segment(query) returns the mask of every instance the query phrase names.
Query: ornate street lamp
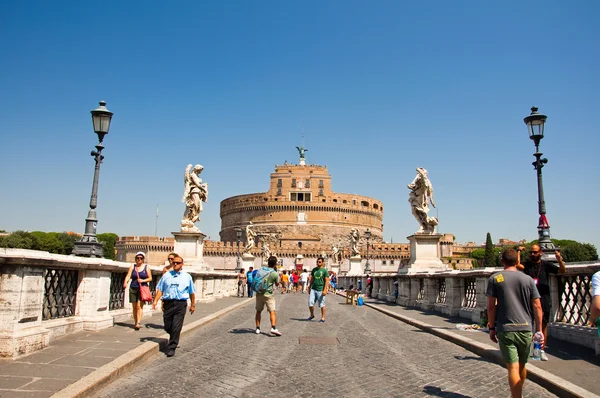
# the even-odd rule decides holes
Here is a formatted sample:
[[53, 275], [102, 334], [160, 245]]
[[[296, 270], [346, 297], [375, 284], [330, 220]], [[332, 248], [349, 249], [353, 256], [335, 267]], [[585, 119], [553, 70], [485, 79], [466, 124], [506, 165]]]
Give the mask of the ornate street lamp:
[[538, 241], [543, 253], [544, 259], [556, 261], [554, 253], [556, 249], [550, 238], [550, 226], [546, 217], [546, 211], [543, 188], [542, 169], [548, 161], [546, 158], [542, 158], [543, 153], [539, 152], [539, 145], [544, 136], [544, 125], [548, 116], [538, 113], [538, 107], [531, 107], [531, 114], [523, 119], [528, 129], [530, 139], [534, 141], [536, 151], [533, 155], [535, 160], [532, 164], [537, 172], [538, 200], [538, 211], [539, 215], [538, 228]]
[[101, 242], [98, 242], [96, 234], [97, 222], [96, 212], [97, 200], [98, 183], [100, 167], [104, 157], [101, 153], [104, 148], [103, 143], [104, 136], [108, 134], [113, 113], [106, 109], [106, 101], [100, 101], [97, 109], [91, 111], [94, 130], [98, 137], [99, 143], [95, 146], [96, 150], [91, 152], [91, 156], [94, 157], [95, 163], [92, 191], [90, 202], [90, 209], [86, 221], [85, 232], [81, 239], [75, 243], [72, 253], [73, 255], [93, 257], [103, 257], [103, 246]]
[[367, 274], [371, 272], [369, 261], [369, 241], [371, 237], [371, 233], [370, 229], [368, 229], [365, 231], [365, 235], [367, 243], [366, 242], [367, 247], [366, 256], [366, 263], [364, 272]]
[[240, 247], [240, 243], [242, 235], [242, 228], [238, 227], [234, 230], [236, 230], [237, 246], [237, 251], [236, 268], [236, 272], [239, 273], [241, 269]]

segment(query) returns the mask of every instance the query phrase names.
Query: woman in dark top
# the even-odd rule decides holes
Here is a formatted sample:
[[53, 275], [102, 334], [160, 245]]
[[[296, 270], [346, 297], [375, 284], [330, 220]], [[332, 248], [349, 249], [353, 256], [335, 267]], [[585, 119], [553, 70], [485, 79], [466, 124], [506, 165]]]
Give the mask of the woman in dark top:
[[152, 281], [152, 275], [147, 264], [144, 264], [145, 256], [144, 252], [137, 252], [135, 258], [135, 264], [131, 266], [125, 278], [123, 287], [127, 289], [127, 284], [131, 281], [129, 292], [129, 301], [132, 305], [133, 317], [135, 325], [135, 330], [140, 330], [140, 323], [143, 313], [143, 302], [141, 301], [140, 284], [144, 286], [148, 286], [148, 283]]

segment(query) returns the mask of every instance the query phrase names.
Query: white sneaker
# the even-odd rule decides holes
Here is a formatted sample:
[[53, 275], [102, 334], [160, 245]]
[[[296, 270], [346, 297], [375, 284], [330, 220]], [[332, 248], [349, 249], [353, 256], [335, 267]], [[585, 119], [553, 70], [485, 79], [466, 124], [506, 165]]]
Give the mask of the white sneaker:
[[260, 328], [256, 328], [255, 334], [256, 333], [257, 334], [261, 334], [261, 332]]
[[545, 351], [542, 350], [541, 352], [541, 356], [540, 357], [541, 361], [548, 361], [549, 359], [545, 352]]
[[275, 328], [271, 328], [271, 333], [276, 336], [281, 336], [282, 334]]

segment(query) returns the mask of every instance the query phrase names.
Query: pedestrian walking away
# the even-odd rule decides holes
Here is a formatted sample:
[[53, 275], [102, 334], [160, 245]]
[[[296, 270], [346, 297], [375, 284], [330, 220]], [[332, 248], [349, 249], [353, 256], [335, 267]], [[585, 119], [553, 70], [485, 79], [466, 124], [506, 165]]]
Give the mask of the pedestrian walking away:
[[244, 293], [246, 285], [247, 277], [244, 268], [242, 268], [237, 275], [237, 287], [238, 285], [237, 297], [244, 297]]
[[322, 256], [317, 259], [317, 267], [313, 268], [308, 280], [308, 284], [309, 298], [308, 303], [310, 314], [308, 320], [314, 319], [314, 305], [318, 302], [321, 312], [321, 317], [320, 322], [325, 322], [326, 309], [325, 304], [325, 297], [327, 294], [329, 286], [329, 276], [328, 271], [324, 266], [324, 260]]
[[[538, 244], [534, 244], [530, 246], [529, 259], [521, 264], [517, 264], [517, 268], [533, 278], [540, 296], [543, 315], [542, 322], [542, 332], [547, 337], [547, 327], [550, 320], [551, 309], [552, 303], [550, 291], [550, 279], [549, 274], [562, 274], [566, 271], [566, 267], [559, 251], [555, 251], [555, 255], [558, 262], [558, 266], [556, 263], [542, 259], [543, 252]], [[545, 350], [545, 341], [542, 345], [541, 360], [546, 361], [548, 360]], [[522, 246], [517, 249], [519, 251], [518, 256], [520, 260], [520, 252], [525, 249]]]
[[131, 281], [129, 288], [129, 301], [132, 305], [134, 325], [135, 330], [139, 330], [141, 326], [141, 321], [143, 314], [143, 307], [144, 303], [141, 297], [140, 286], [148, 286], [148, 283], [152, 281], [152, 274], [148, 269], [148, 265], [144, 263], [145, 255], [143, 252], [137, 252], [135, 256], [135, 264], [130, 267], [124, 281], [123, 287], [126, 289], [129, 282]]
[[261, 314], [265, 306], [266, 306], [270, 316], [271, 328], [271, 334], [277, 336], [281, 336], [281, 334], [278, 330], [276, 324], [277, 319], [276, 312], [276, 305], [275, 298], [273, 294], [274, 288], [280, 281], [279, 275], [276, 270], [277, 262], [277, 258], [274, 256], [270, 256], [267, 261], [268, 266], [264, 268], [264, 266], [253, 275], [253, 287], [256, 297], [256, 313], [255, 317], [256, 331], [255, 329], [256, 334], [260, 334]]
[[307, 285], [308, 283], [309, 275], [306, 269], [303, 269], [302, 273], [300, 274], [301, 292], [304, 293], [306, 292]]
[[176, 256], [173, 261], [173, 269], [163, 275], [156, 287], [156, 295], [151, 308], [155, 311], [158, 301], [162, 299], [164, 306], [163, 320], [164, 322], [164, 329], [169, 335], [169, 341], [167, 345], [167, 357], [171, 357], [175, 355], [175, 351], [178, 346], [180, 335], [183, 326], [188, 298], [190, 301], [190, 313], [193, 314], [195, 310], [195, 288], [193, 280], [190, 274], [182, 270], [184, 261], [180, 256]]
[[489, 336], [492, 341], [499, 344], [500, 351], [507, 367], [509, 387], [513, 398], [521, 398], [524, 383], [526, 379], [526, 364], [528, 360], [532, 341], [532, 321], [535, 320], [536, 340], [542, 344], [545, 338], [542, 329], [542, 310], [539, 293], [534, 281], [530, 276], [518, 271], [517, 267], [518, 259], [517, 251], [513, 249], [507, 249], [502, 254], [501, 260], [504, 270], [493, 274], [489, 279], [486, 294], [488, 298], [488, 318]]
[[253, 271], [254, 271], [253, 267], [249, 267], [249, 271], [246, 273], [247, 291], [248, 297], [251, 298], [253, 297], [253, 291], [252, 287], [253, 277]]

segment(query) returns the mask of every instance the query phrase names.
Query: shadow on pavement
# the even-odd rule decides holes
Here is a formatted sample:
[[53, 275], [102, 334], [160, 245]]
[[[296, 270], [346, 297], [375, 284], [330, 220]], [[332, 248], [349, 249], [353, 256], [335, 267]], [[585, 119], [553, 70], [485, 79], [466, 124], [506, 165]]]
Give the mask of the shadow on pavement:
[[455, 359], [462, 360], [473, 360], [491, 363], [495, 363], [484, 358], [475, 356], [454, 356]]
[[289, 318], [289, 320], [304, 322], [309, 322], [313, 321], [317, 322], [316, 318], [312, 319], [314, 320], [310, 320], [307, 318]]
[[168, 345], [168, 339], [155, 337], [142, 337], [141, 339], [140, 337], [140, 342], [145, 343], [143, 342], [151, 341], [157, 343], [159, 346], [159, 351], [163, 353], [166, 353], [167, 343]]
[[131, 323], [118, 322], [116, 322], [115, 321], [114, 326], [126, 327], [125, 328], [133, 329], [135, 328], [133, 323], [129, 324]]
[[438, 387], [432, 386], [424, 386], [423, 391], [425, 394], [434, 396], [452, 398], [470, 398], [469, 396], [458, 393], [455, 393], [446, 391], [442, 391], [442, 389]]
[[245, 328], [241, 329], [232, 329], [230, 332], [230, 333], [235, 334], [255, 334], [255, 329], [251, 328]]
[[146, 324], [142, 324], [142, 328], [155, 329], [160, 329], [160, 330], [164, 329], [164, 325], [161, 324], [157, 324], [150, 323]]

